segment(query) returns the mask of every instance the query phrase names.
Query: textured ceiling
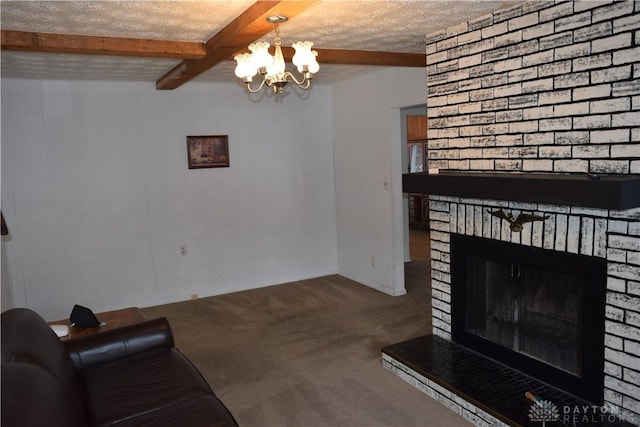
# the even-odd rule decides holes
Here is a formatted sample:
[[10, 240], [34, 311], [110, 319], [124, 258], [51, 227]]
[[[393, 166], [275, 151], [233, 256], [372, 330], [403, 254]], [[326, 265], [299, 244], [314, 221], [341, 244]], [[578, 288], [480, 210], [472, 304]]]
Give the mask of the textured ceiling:
[[[252, 0], [216, 1], [2, 1], [0, 5], [2, 29], [51, 33], [199, 42], [208, 40], [252, 4]], [[360, 1], [324, 0], [281, 26], [282, 45], [288, 45], [298, 40], [312, 40], [317, 48], [425, 53], [425, 36], [435, 31], [511, 6], [515, 2], [501, 1], [462, 1], [398, 0]], [[137, 80], [154, 82], [181, 60], [4, 51], [0, 55], [2, 77], [99, 80]], [[321, 70], [316, 77], [316, 83], [331, 83], [375, 70], [372, 66], [323, 65], [320, 57]], [[196, 78], [201, 81], [234, 81], [234, 62], [223, 62]], [[272, 42], [272, 33], [264, 38]]]

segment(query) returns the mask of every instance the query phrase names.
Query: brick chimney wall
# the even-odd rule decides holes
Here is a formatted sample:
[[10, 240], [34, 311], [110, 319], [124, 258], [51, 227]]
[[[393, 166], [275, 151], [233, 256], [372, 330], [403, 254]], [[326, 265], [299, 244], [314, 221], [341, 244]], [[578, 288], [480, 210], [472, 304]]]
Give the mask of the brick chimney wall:
[[[523, 3], [443, 30], [427, 36], [427, 74], [429, 129], [428, 168], [479, 172], [550, 173], [640, 174], [640, 2], [586, 1], [566, 2], [536, 1]], [[432, 275], [432, 306], [434, 333], [449, 340], [451, 335], [450, 233], [473, 235], [553, 250], [605, 258], [608, 264], [605, 333], [605, 403], [622, 417], [637, 423], [640, 419], [640, 208], [618, 211], [557, 205], [456, 198], [433, 195], [430, 200]], [[528, 224], [521, 233], [512, 233], [507, 225], [486, 213], [498, 207], [517, 213], [525, 212], [551, 216], [545, 223]]]

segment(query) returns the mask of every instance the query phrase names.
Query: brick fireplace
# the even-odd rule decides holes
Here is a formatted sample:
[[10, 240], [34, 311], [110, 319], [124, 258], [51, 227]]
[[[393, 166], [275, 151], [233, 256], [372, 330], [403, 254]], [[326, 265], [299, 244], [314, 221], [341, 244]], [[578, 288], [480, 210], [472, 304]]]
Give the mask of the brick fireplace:
[[[433, 335], [446, 341], [452, 340], [452, 283], [451, 242], [454, 235], [472, 236], [560, 253], [575, 254], [606, 261], [603, 340], [598, 349], [603, 358], [603, 396], [597, 404], [635, 424], [640, 424], [640, 185], [640, 2], [585, 1], [569, 2], [540, 1], [523, 3], [427, 36], [428, 142], [429, 174], [404, 177], [404, 192], [430, 194], [431, 271]], [[427, 378], [420, 387], [477, 425], [503, 425], [472, 401]], [[522, 213], [546, 216], [546, 220], [525, 224], [521, 232], [512, 231], [508, 223], [488, 213], [499, 209], [517, 216]], [[409, 381], [421, 383], [418, 377], [384, 354], [383, 364]]]

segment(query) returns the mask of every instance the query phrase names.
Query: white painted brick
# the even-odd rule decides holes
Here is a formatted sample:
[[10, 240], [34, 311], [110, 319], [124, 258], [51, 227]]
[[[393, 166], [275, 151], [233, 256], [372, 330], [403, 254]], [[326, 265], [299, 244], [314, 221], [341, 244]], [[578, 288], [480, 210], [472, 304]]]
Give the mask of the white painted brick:
[[429, 97], [429, 106], [433, 107], [438, 106], [442, 106], [447, 104], [447, 96], [432, 96], [434, 97]]
[[461, 45], [477, 41], [481, 39], [482, 37], [481, 30], [477, 30], [468, 32], [461, 34], [457, 36], [457, 45]]
[[524, 159], [525, 158], [534, 158], [539, 157], [538, 152], [539, 147], [533, 146], [526, 146], [522, 147], [509, 147], [509, 157], [512, 158]]
[[562, 117], [576, 115], [582, 115], [589, 114], [590, 110], [590, 106], [588, 102], [577, 102], [569, 104], [554, 105], [554, 116], [558, 117]]
[[586, 10], [592, 9], [598, 7], [608, 4], [613, 3], [614, 0], [587, 0], [585, 1], [580, 1], [574, 2], [574, 12], [580, 12]]
[[584, 86], [589, 84], [589, 72], [581, 72], [579, 73], [574, 73], [558, 76], [554, 78], [554, 89], [580, 86]]
[[549, 172], [553, 171], [553, 161], [548, 159], [542, 160], [536, 160], [524, 159], [522, 165], [522, 170], [526, 172], [528, 171], [545, 172]]
[[613, 64], [617, 65], [637, 62], [640, 55], [640, 46], [632, 48], [613, 52]]
[[[547, 35], [539, 40], [539, 49], [541, 50], [552, 49], [558, 47], [566, 46], [574, 43], [573, 32], [568, 31], [561, 33], [555, 33], [553, 30], [546, 33]], [[554, 23], [549, 23], [543, 25], [551, 25]]]
[[604, 345], [608, 347], [617, 350], [624, 350], [623, 339], [614, 335], [606, 334], [605, 335]]
[[494, 161], [485, 159], [486, 160], [472, 159], [471, 159], [469, 164], [469, 168], [472, 170], [483, 170], [481, 171], [494, 170], [495, 168]]
[[517, 95], [522, 93], [522, 85], [519, 83], [511, 84], [494, 88], [494, 93], [495, 97], [504, 97], [513, 95]]
[[609, 276], [607, 279], [607, 288], [608, 290], [617, 292], [624, 293], [626, 292], [626, 281], [621, 279]]
[[630, 166], [630, 173], [635, 174], [640, 174], [640, 160], [632, 160]]
[[[601, 70], [595, 70], [591, 72], [591, 78], [592, 84], [595, 84], [607, 82], [611, 82], [629, 79], [631, 76], [632, 68], [630, 64], [616, 67], [611, 67]], [[575, 59], [574, 63], [579, 60], [580, 59]]]
[[612, 143], [629, 142], [629, 129], [615, 129], [613, 130], [605, 130], [591, 131], [589, 134], [589, 142], [597, 144]]
[[545, 64], [552, 62], [554, 59], [554, 53], [552, 49], [545, 51], [528, 55], [522, 57], [523, 62], [523, 67]]
[[[593, 235], [594, 219], [585, 217], [581, 218], [580, 241], [580, 254], [589, 256], [593, 255]], [[585, 173], [588, 170], [584, 170]]]
[[522, 110], [508, 110], [506, 111], [502, 111], [496, 112], [496, 122], [497, 122], [519, 121], [523, 120]]
[[522, 171], [522, 160], [513, 160], [495, 159], [495, 169], [501, 171]]
[[468, 31], [468, 23], [466, 22], [461, 22], [461, 23], [447, 28], [446, 31], [447, 36], [452, 36], [464, 33]]
[[555, 134], [555, 144], [583, 144], [589, 142], [589, 132], [585, 131], [575, 131], [573, 132], [559, 132]]
[[578, 13], [565, 17], [557, 19], [555, 22], [555, 31], [558, 32], [581, 27], [591, 24], [591, 12], [587, 11], [586, 12]]
[[556, 6], [543, 10], [539, 12], [540, 16], [539, 17], [540, 22], [552, 21], [561, 17], [573, 14], [573, 2], [568, 2], [566, 3], [562, 3]]
[[553, 112], [553, 106], [546, 106], [544, 107], [539, 107], [524, 109], [523, 112], [523, 119], [528, 120], [532, 119], [536, 119], [548, 117], [553, 117], [554, 113]]
[[558, 61], [569, 58], [574, 58], [591, 54], [591, 46], [589, 42], [584, 42], [554, 49], [554, 60]]
[[446, 99], [448, 104], [452, 104], [468, 102], [469, 100], [469, 93], [467, 92], [461, 92], [455, 94], [447, 95]]
[[607, 305], [605, 307], [605, 317], [612, 320], [617, 321], [623, 321], [625, 317], [624, 312], [625, 314], [625, 311], [621, 309]]
[[567, 148], [572, 148], [572, 153], [573, 157], [580, 158], [608, 158], [610, 149], [609, 145], [580, 145]]
[[594, 9], [592, 16], [593, 23], [619, 17], [633, 12], [633, 1], [624, 1], [622, 2], [615, 2], [614, 4], [600, 8]]
[[591, 160], [589, 166], [589, 172], [593, 173], [616, 174], [629, 174], [629, 162], [625, 160], [624, 161], [608, 160]]
[[508, 27], [509, 31], [514, 31], [523, 28], [532, 26], [538, 24], [538, 13], [532, 13], [512, 19], [508, 21]]
[[[575, 159], [569, 160], [554, 160], [554, 164], [553, 168], [554, 172], [589, 172], [589, 162], [585, 160]], [[593, 253], [589, 253], [590, 256]]]
[[496, 123], [498, 124], [494, 124], [484, 125], [482, 127], [482, 134], [485, 135], [496, 135], [506, 133], [508, 132], [508, 124], [506, 123]]
[[591, 49], [592, 53], [596, 53], [618, 49], [625, 47], [631, 46], [632, 40], [631, 33], [624, 33], [613, 36], [601, 39], [593, 40], [591, 43]]
[[624, 157], [625, 158], [636, 158], [640, 157], [640, 143], [627, 143], [629, 144], [615, 145], [611, 146], [611, 157], [614, 158]]
[[632, 81], [613, 82], [612, 95], [615, 97], [619, 96], [632, 95], [640, 95], [640, 78]]
[[640, 267], [625, 264], [621, 264], [609, 263], [607, 267], [608, 267], [608, 274], [614, 276], [626, 279], [631, 280], [637, 279], [640, 275]]
[[626, 395], [636, 396], [640, 396], [640, 387], [614, 378], [613, 377], [605, 376], [605, 387], [618, 391]]
[[611, 234], [609, 237], [609, 247], [622, 249], [636, 251], [640, 251], [640, 237], [619, 235], [615, 234]]
[[[535, 92], [548, 91], [553, 89], [553, 78], [548, 78], [546, 79], [527, 81], [522, 83], [522, 92], [525, 93]], [[535, 69], [536, 73], [537, 75], [537, 69]]]
[[573, 117], [573, 129], [588, 129], [607, 128], [611, 127], [611, 116], [606, 114], [602, 115], [594, 115], [583, 117]]
[[613, 20], [613, 33], [619, 33], [624, 31], [628, 31], [640, 28], [640, 14], [636, 14], [624, 17]]
[[572, 158], [572, 151], [570, 146], [546, 146], [539, 148], [539, 156], [542, 158]]
[[554, 29], [553, 22], [548, 22], [541, 24], [537, 25], [526, 28], [523, 29], [522, 36], [523, 39], [526, 40], [537, 38], [553, 33]]
[[508, 146], [523, 145], [523, 135], [502, 135], [496, 135], [495, 140], [495, 144], [499, 146]]
[[602, 85], [588, 86], [590, 87], [572, 89], [573, 95], [573, 100], [576, 101], [587, 99], [602, 98], [611, 96], [611, 90], [612, 88], [610, 84], [600, 84]]
[[523, 58], [519, 57], [509, 59], [497, 62], [494, 65], [494, 72], [499, 73], [512, 70], [520, 69], [522, 65], [522, 59]]
[[[562, 61], [549, 63], [545, 63], [538, 66], [538, 75], [541, 77], [564, 74], [571, 72], [572, 63], [570, 59], [565, 61]], [[523, 66], [532, 65], [528, 64], [523, 58]]]
[[516, 31], [512, 32], [509, 32], [494, 38], [494, 47], [501, 47], [509, 45], [518, 43], [522, 41], [522, 31]]
[[538, 131], [538, 121], [525, 121], [521, 122], [509, 123], [509, 133], [521, 133], [534, 132]]
[[509, 98], [509, 108], [513, 109], [516, 108], [532, 107], [538, 105], [538, 94], [528, 94], [526, 95], [513, 96]]
[[508, 31], [508, 25], [507, 21], [505, 21], [488, 27], [482, 28], [481, 33], [482, 31], [482, 38], [488, 38], [496, 36], [504, 33]]
[[574, 72], [599, 68], [609, 67], [612, 62], [612, 54], [609, 52], [596, 55], [594, 55], [573, 59], [572, 63]]
[[622, 374], [623, 370], [620, 366], [607, 361], [605, 361], [605, 365], [604, 370], [605, 374], [618, 378], [622, 378]]
[[611, 114], [611, 126], [615, 127], [619, 127], [628, 126], [628, 127], [637, 126], [640, 124], [640, 111], [635, 112], [621, 113]]
[[482, 63], [482, 55], [479, 53], [474, 55], [464, 57], [459, 59], [458, 64], [459, 68], [464, 68], [474, 66]]
[[608, 36], [612, 34], [612, 26], [611, 21], [605, 21], [589, 26], [578, 28], [573, 31], [573, 36], [574, 42], [581, 42], [591, 40]]
[[[580, 228], [580, 218], [575, 216], [570, 216], [568, 222], [568, 230], [567, 232], [569, 236], [578, 236]], [[574, 238], [570, 238], [567, 242], [567, 251], [571, 253], [577, 254], [579, 251], [578, 243], [580, 239]]]
[[[612, 262], [625, 263], [626, 261], [626, 251], [617, 249], [608, 248], [606, 252], [606, 257], [608, 261]], [[622, 287], [622, 292], [624, 292], [625, 282], [626, 281], [621, 280], [623, 288]]]
[[630, 98], [624, 97], [594, 101], [590, 101], [588, 109], [592, 114], [613, 112], [620, 111], [626, 111], [630, 110], [631, 105]]
[[544, 131], [563, 130], [568, 130], [572, 129], [572, 119], [569, 117], [561, 117], [563, 118], [543, 119], [539, 121], [539, 129], [542, 133]]
[[543, 105], [571, 102], [571, 92], [570, 88], [565, 90], [557, 91], [543, 92], [538, 94], [538, 103], [541, 107]]

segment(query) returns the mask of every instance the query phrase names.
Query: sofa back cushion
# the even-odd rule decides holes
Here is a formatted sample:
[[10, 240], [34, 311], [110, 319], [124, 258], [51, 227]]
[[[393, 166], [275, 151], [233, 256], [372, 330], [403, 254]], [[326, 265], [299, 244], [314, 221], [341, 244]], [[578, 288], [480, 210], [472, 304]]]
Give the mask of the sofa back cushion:
[[2, 426], [57, 426], [78, 427], [87, 425], [83, 407], [81, 387], [77, 372], [63, 344], [45, 321], [36, 313], [26, 308], [18, 308], [2, 313], [1, 321], [2, 385]]

